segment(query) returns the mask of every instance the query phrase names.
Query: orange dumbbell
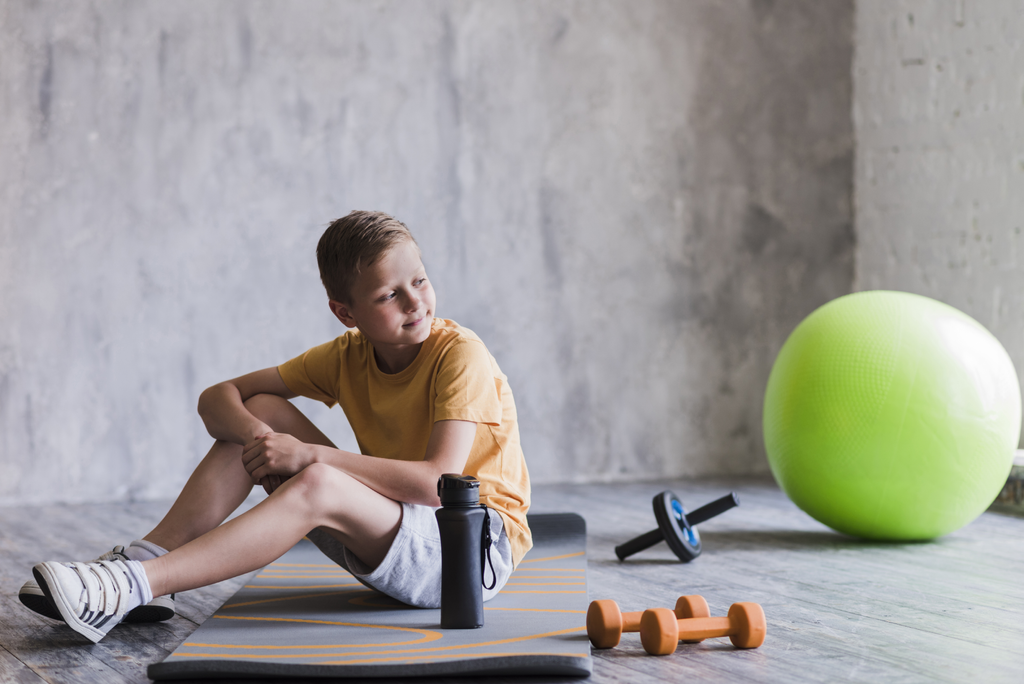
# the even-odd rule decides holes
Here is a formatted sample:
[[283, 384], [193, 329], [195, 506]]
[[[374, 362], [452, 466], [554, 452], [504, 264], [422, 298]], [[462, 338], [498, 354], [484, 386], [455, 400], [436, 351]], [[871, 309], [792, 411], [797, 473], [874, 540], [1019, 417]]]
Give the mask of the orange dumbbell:
[[756, 648], [763, 643], [766, 633], [766, 620], [763, 610], [758, 603], [742, 602], [731, 605], [727, 617], [699, 617], [681, 620], [670, 610], [659, 608], [643, 611], [640, 622], [641, 642], [646, 652], [652, 655], [667, 655], [674, 652], [679, 640], [687, 641], [710, 638], [728, 636], [735, 647], [742, 648]]
[[[594, 648], [611, 648], [617, 645], [623, 632], [636, 632], [640, 630], [643, 611], [622, 613], [614, 600], [595, 600], [589, 606], [586, 623], [588, 636]], [[674, 611], [659, 609], [676, 619], [707, 618], [710, 614], [707, 602], [699, 595], [681, 596], [677, 601]]]

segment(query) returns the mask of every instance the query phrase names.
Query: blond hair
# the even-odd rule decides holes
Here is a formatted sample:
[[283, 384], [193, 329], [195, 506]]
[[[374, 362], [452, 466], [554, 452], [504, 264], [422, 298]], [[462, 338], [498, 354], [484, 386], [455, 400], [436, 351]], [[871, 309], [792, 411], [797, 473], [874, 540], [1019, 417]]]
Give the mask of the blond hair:
[[391, 250], [396, 245], [407, 240], [417, 244], [409, 229], [399, 220], [383, 212], [371, 211], [353, 211], [344, 217], [334, 220], [320, 238], [316, 252], [321, 279], [329, 298], [347, 304], [351, 304], [351, 291], [353, 283], [361, 268], [370, 266]]

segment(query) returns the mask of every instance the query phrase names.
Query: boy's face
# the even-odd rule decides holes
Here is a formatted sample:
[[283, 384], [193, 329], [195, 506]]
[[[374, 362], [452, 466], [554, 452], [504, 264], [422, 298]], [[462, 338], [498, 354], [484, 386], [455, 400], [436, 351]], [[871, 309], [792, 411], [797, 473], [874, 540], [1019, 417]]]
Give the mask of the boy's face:
[[350, 305], [331, 300], [331, 308], [342, 323], [349, 327], [356, 327], [377, 347], [402, 347], [422, 344], [430, 334], [436, 300], [434, 290], [426, 275], [417, 246], [410, 239], [399, 243], [372, 265], [363, 269], [356, 277], [352, 287]]

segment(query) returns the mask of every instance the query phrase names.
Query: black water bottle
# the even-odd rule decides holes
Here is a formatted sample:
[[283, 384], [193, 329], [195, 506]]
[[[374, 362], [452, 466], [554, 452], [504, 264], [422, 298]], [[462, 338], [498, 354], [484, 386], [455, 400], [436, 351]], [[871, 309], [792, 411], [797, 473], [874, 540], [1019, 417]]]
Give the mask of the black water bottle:
[[481, 549], [485, 510], [479, 503], [479, 482], [475, 477], [458, 474], [443, 474], [438, 481], [438, 494], [442, 507], [436, 511], [441, 543], [442, 562], [441, 583], [441, 627], [451, 629], [468, 629], [482, 627], [484, 623], [482, 592], [483, 565]]

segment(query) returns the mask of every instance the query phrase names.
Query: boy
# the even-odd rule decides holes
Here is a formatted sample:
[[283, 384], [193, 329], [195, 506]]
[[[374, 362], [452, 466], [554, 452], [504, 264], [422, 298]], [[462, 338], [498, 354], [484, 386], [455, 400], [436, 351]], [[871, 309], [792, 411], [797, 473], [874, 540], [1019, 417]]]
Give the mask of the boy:
[[[403, 223], [380, 212], [354, 212], [330, 225], [317, 246], [317, 260], [332, 312], [350, 331], [283, 364], [214, 385], [201, 394], [198, 410], [215, 443], [162, 521], [143, 538], [88, 563], [44, 562], [32, 568], [37, 583], [28, 582], [19, 594], [23, 602], [36, 611], [63, 621], [96, 643], [118, 622], [168, 619], [173, 613], [173, 593], [214, 583], [261, 568], [281, 556], [305, 536], [365, 584], [415, 607], [437, 607], [440, 603], [440, 545], [433, 507], [439, 506], [435, 484], [443, 472], [471, 474], [480, 480], [480, 501], [488, 506], [493, 543], [490, 553], [497, 581], [483, 599], [494, 597], [532, 544], [526, 518], [530, 495], [529, 479], [519, 440], [515, 405], [505, 377], [477, 335], [453, 322], [434, 318], [435, 294], [425, 272], [418, 246]], [[342, 406], [357, 438], [361, 454], [340, 451], [288, 399], [298, 395]], [[270, 495], [251, 510], [224, 524], [257, 483]]]

